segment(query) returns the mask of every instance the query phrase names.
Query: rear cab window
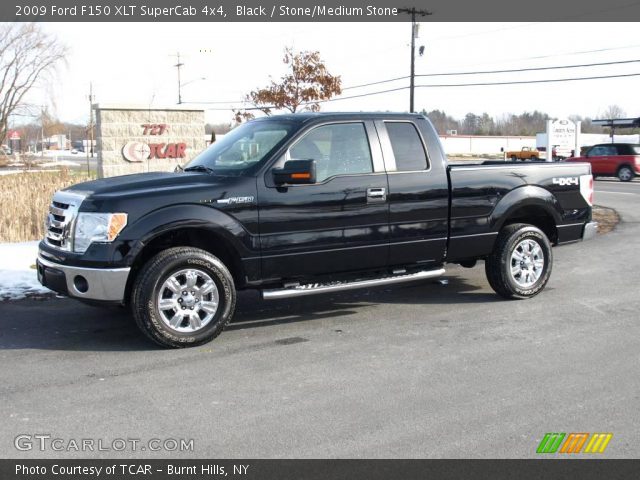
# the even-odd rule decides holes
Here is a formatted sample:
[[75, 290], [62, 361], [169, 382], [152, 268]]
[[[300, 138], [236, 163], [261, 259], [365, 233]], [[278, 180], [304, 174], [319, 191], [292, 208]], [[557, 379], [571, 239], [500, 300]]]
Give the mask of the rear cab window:
[[396, 167], [396, 171], [418, 171], [427, 170], [429, 167], [428, 157], [421, 137], [415, 125], [410, 122], [402, 122], [384, 121], [395, 159]]

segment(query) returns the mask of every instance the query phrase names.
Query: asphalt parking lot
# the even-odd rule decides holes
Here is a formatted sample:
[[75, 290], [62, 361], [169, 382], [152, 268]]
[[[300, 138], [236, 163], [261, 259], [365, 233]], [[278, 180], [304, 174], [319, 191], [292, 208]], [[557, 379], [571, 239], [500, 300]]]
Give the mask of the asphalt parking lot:
[[[482, 264], [472, 270], [449, 266], [445, 284], [439, 282], [264, 303], [253, 293], [242, 294], [236, 321], [214, 342], [199, 348], [176, 351], [159, 349], [148, 343], [122, 309], [97, 309], [65, 299], [0, 303], [0, 456], [6, 458], [138, 457], [261, 458], [338, 457], [377, 458], [536, 457], [535, 449], [546, 432], [613, 432], [604, 458], [640, 456], [640, 375], [640, 327], [637, 314], [640, 219], [640, 181], [624, 184], [614, 180], [596, 181], [596, 203], [617, 209], [623, 221], [613, 232], [584, 243], [556, 248], [553, 273], [546, 291], [529, 301], [505, 301], [494, 295], [486, 281]], [[93, 452], [17, 451], [13, 439], [20, 434], [47, 434], [64, 439], [171, 438], [194, 439], [193, 452]]]

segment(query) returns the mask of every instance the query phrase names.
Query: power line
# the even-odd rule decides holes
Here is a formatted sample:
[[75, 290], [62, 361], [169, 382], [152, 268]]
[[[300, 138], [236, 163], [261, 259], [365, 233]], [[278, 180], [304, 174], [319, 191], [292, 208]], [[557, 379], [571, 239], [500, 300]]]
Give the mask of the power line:
[[[491, 74], [509, 73], [565, 69], [582, 68], [598, 66], [608, 66], [622, 64], [639, 63], [640, 59], [634, 59], [632, 60], [627, 60], [607, 62], [592, 63], [568, 65], [523, 68], [515, 69], [490, 70], [480, 71], [450, 72], [440, 72], [425, 74], [417, 74], [416, 77], [456, 76], [470, 75]], [[341, 90], [346, 90], [360, 88], [402, 80], [409, 78], [409, 76], [403, 76], [362, 84], [345, 87]], [[235, 103], [233, 102], [219, 102], [222, 103]]]
[[346, 90], [354, 89], [359, 88], [376, 85], [401, 80], [409, 78], [408, 74], [407, 76], [396, 77], [394, 78], [383, 80], [368, 83], [357, 85], [350, 86], [342, 88], [343, 91]]
[[594, 53], [600, 53], [621, 50], [639, 48], [640, 44], [636, 44], [634, 45], [628, 45], [612, 47], [608, 47], [591, 50], [577, 51], [573, 51], [561, 53], [535, 56], [502, 59], [486, 62], [477, 63], [473, 65], [487, 65], [505, 63], [518, 62], [528, 60], [535, 60], [560, 57], [579, 55]]
[[579, 77], [555, 79], [529, 80], [517, 81], [491, 82], [466, 83], [464, 84], [440, 84], [418, 85], [416, 87], [424, 88], [457, 87], [480, 86], [507, 85], [522, 84], [551, 83], [574, 81], [591, 80], [615, 78], [619, 78], [640, 76], [640, 73], [632, 73], [630, 74], [604, 75], [600, 76]]
[[[640, 76], [640, 73], [633, 73], [629, 74], [622, 74], [563, 78], [557, 79], [524, 80], [520, 81], [485, 82], [444, 84], [435, 84], [415, 85], [415, 88], [445, 88], [462, 87], [485, 86], [514, 85], [549, 83], [555, 83], [575, 81], [582, 81], [603, 79], [635, 77]], [[307, 105], [314, 103], [325, 103], [365, 97], [378, 95], [410, 89], [409, 85], [395, 88], [343, 97], [335, 98], [302, 104]], [[273, 109], [276, 106], [264, 106], [262, 107], [246, 107], [248, 108], [237, 107], [245, 110], [261, 110], [267, 108]], [[217, 111], [228, 111], [233, 109], [233, 106], [228, 108], [214, 108], [208, 110]], [[218, 102], [186, 102], [188, 103], [211, 104]]]
[[561, 69], [565, 69], [580, 68], [598, 66], [608, 66], [612, 65], [636, 63], [640, 62], [640, 59], [634, 59], [630, 60], [582, 64], [567, 65], [538, 67], [533, 67], [514, 69], [509, 69], [485, 71], [452, 72], [442, 73], [419, 74], [415, 76], [422, 77], [447, 76], [477, 75], [480, 74], [490, 74], [507, 73], [522, 72], [537, 71]]
[[[459, 87], [482, 86], [521, 84], [552, 83], [557, 82], [582, 81], [589, 80], [631, 77], [640, 76], [640, 73], [633, 73], [631, 74], [625, 74], [609, 75], [582, 77], [576, 77], [556, 79], [529, 80], [515, 81], [493, 82], [464, 83], [462, 84], [438, 84], [416, 85], [416, 88], [436, 88]], [[404, 86], [391, 89], [344, 97], [336, 98], [320, 101], [318, 103], [330, 102], [370, 96], [383, 94], [403, 90], [410, 87]]]
[[[325, 100], [321, 100], [316, 103], [323, 103], [351, 99], [388, 93], [409, 89], [411, 86], [404, 86], [380, 91], [361, 94], [353, 95], [345, 97], [334, 98]], [[315, 103], [317, 102], [312, 102]]]

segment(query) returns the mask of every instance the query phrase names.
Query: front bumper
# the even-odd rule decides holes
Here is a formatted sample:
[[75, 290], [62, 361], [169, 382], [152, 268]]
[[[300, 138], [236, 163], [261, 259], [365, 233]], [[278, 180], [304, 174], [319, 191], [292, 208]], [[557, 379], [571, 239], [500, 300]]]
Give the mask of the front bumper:
[[597, 232], [598, 223], [594, 221], [593, 221], [586, 223], [583, 231], [582, 240], [588, 240], [593, 238], [596, 236]]
[[69, 266], [54, 262], [39, 255], [37, 261], [37, 273], [39, 282], [44, 286], [64, 295], [80, 299], [118, 303], [124, 303], [124, 296], [130, 268], [92, 268]]

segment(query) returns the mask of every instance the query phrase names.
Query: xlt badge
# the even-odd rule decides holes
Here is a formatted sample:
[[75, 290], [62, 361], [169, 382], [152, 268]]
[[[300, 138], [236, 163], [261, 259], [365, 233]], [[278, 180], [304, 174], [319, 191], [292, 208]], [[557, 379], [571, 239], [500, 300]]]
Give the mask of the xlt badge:
[[231, 197], [223, 199], [218, 199], [215, 203], [222, 204], [240, 204], [253, 203], [254, 201], [254, 196], [241, 196], [237, 197]]

